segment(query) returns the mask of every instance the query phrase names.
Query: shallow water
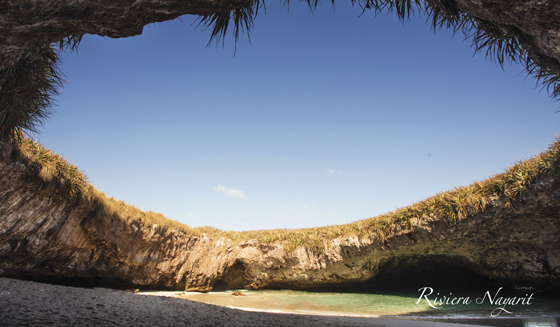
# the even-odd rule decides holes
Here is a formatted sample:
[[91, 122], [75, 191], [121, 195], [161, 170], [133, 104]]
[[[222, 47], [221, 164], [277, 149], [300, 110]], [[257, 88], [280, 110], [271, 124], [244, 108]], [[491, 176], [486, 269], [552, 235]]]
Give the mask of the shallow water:
[[[192, 300], [224, 306], [256, 309], [271, 312], [285, 312], [373, 317], [431, 318], [444, 319], [497, 318], [560, 317], [560, 298], [549, 296], [529, 290], [523, 290], [514, 292], [495, 289], [487, 292], [450, 294], [444, 293], [438, 295], [436, 289], [428, 297], [429, 289], [423, 294], [427, 297], [421, 297], [421, 292], [414, 292], [394, 294], [348, 293], [325, 293], [284, 290], [270, 290], [256, 291], [238, 290], [245, 296], [232, 296], [233, 291], [221, 292], [197, 293], [190, 293], [184, 297]], [[510, 298], [513, 304], [502, 304]]]

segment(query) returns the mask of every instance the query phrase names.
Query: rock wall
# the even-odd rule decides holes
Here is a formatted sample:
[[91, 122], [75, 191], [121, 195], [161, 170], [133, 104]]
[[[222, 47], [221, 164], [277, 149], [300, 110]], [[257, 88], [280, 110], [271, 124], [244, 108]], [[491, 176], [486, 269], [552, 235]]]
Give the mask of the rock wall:
[[515, 208], [508, 208], [497, 198], [486, 212], [457, 221], [450, 219], [434, 221], [418, 220], [396, 229], [385, 240], [351, 237], [339, 238], [326, 242], [325, 253], [312, 252], [301, 247], [290, 253], [285, 252], [281, 243], [263, 244], [253, 240], [237, 243], [225, 238], [218, 239], [190, 236], [177, 231], [134, 223], [127, 224], [117, 219], [105, 216], [79, 200], [70, 198], [43, 183], [9, 150], [0, 155], [0, 276], [25, 278], [80, 278], [84, 280], [104, 279], [118, 285], [142, 285], [183, 290], [209, 290], [213, 289], [282, 287], [296, 289], [321, 289], [344, 288], [369, 280], [375, 276], [397, 274], [424, 260], [433, 260], [451, 267], [461, 267], [503, 283], [511, 283], [560, 288], [560, 181], [543, 180], [533, 188], [523, 204]]
[[[326, 241], [324, 253], [313, 253], [301, 247], [288, 254], [281, 244], [261, 244], [254, 240], [238, 243], [229, 240], [190, 236], [176, 231], [133, 223], [129, 224], [103, 215], [89, 205], [68, 197], [44, 184], [8, 151], [3, 148], [0, 160], [0, 276], [100, 278], [117, 282], [185, 289], [286, 287], [307, 289], [331, 287], [366, 281], [379, 274], [391, 274], [391, 269], [405, 269], [426, 258], [434, 258], [449, 265], [465, 267], [481, 275], [501, 281], [558, 287], [560, 283], [560, 210], [560, 181], [542, 181], [519, 208], [506, 208], [498, 198], [484, 213], [460, 220], [419, 221], [395, 231], [384, 240], [350, 237]], [[176, 18], [184, 14], [206, 15], [252, 5], [250, 0], [185, 1], [181, 0], [0, 0], [0, 62], [5, 65], [29, 49], [60, 40], [69, 35], [94, 34], [112, 37], [126, 37], [140, 34], [144, 25]], [[560, 67], [560, 2], [555, 0], [445, 0], [476, 18], [504, 26], [514, 26], [532, 39], [537, 55]]]
[[514, 26], [530, 37], [536, 46], [533, 50], [537, 55], [549, 57], [557, 66], [560, 62], [560, 2], [553, 0], [454, 0], [453, 2], [461, 11], [479, 19], [491, 22], [500, 26]]
[[[132, 36], [141, 34], [144, 25], [174, 19], [183, 14], [206, 15], [254, 5], [252, 0], [94, 0], [1, 0], [0, 5], [0, 62], [4, 59], [12, 59], [31, 48], [58, 41], [70, 35], [94, 34], [115, 38]], [[500, 26], [514, 26], [532, 39], [535, 45], [533, 52], [552, 67], [557, 66], [560, 70], [560, 2], [553, 0], [425, 0], [431, 4], [456, 7], [461, 11], [481, 20], [491, 22]]]
[[28, 49], [59, 41], [71, 35], [93, 34], [115, 38], [134, 36], [141, 34], [144, 26], [150, 23], [171, 20], [185, 14], [206, 15], [251, 5], [251, 0], [108, 0], [17, 0], [13, 1], [4, 0], [0, 2], [0, 54], [5, 58], [17, 57], [21, 53]]

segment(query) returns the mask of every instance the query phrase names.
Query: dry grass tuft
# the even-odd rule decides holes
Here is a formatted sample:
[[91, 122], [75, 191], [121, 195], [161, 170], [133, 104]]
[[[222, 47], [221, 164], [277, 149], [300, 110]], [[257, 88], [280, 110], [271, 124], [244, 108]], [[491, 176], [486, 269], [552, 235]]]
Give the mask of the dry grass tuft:
[[358, 221], [348, 224], [302, 229], [280, 229], [236, 232], [232, 231], [224, 231], [211, 227], [192, 227], [166, 218], [162, 215], [151, 211], [145, 212], [120, 200], [110, 198], [90, 185], [85, 175], [58, 155], [46, 149], [38, 143], [25, 139], [14, 145], [23, 160], [45, 183], [63, 191], [66, 196], [79, 198], [101, 214], [119, 219], [124, 222], [140, 224], [146, 227], [156, 225], [162, 230], [176, 230], [192, 236], [207, 236], [215, 239], [226, 237], [237, 243], [254, 239], [266, 244], [282, 243], [286, 251], [290, 252], [302, 246], [311, 251], [322, 253], [331, 240], [341, 237], [353, 237], [358, 239], [369, 238], [383, 241], [386, 237], [399, 230], [410, 227], [417, 221], [425, 220], [432, 221], [446, 219], [460, 221], [471, 215], [479, 213], [498, 202], [510, 207], [519, 205], [535, 187], [541, 187], [538, 182], [550, 180], [560, 175], [560, 137], [546, 151], [528, 160], [518, 162], [502, 174], [498, 174], [484, 181], [438, 194], [422, 201], [383, 215]]

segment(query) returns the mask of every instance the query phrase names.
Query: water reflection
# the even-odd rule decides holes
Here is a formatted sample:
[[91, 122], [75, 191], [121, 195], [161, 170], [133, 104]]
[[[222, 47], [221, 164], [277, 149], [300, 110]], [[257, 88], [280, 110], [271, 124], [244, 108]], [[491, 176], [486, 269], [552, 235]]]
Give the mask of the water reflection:
[[[280, 290], [251, 291], [239, 290], [243, 296], [233, 296], [232, 291], [188, 294], [183, 297], [196, 301], [231, 307], [246, 308], [251, 308], [269, 312], [285, 312], [376, 317], [430, 318], [447, 319], [480, 319], [491, 318], [491, 314], [496, 307], [487, 301], [481, 305], [473, 301], [469, 304], [445, 305], [438, 309], [432, 308], [427, 301], [419, 301], [417, 293], [404, 294], [326, 293]], [[538, 296], [531, 305], [508, 307], [510, 314], [501, 314], [498, 318], [513, 318], [520, 319], [527, 318], [560, 317], [560, 300], [556, 298]], [[555, 319], [532, 319], [524, 321], [524, 326], [550, 326], [559, 327]], [[473, 299], [477, 295], [472, 295]]]
[[528, 320], [524, 320], [523, 323], [523, 327], [558, 327], [558, 324], [557, 319], [553, 318], [542, 318], [540, 319]]

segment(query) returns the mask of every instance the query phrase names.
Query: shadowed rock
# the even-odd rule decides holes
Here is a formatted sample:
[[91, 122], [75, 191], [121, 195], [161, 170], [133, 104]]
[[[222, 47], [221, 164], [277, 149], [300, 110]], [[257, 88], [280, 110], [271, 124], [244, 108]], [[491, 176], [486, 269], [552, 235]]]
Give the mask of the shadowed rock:
[[[200, 0], [144, 0], [140, 1], [122, 0], [86, 0], [82, 1], [70, 0], [0, 0], [0, 59], [13, 59], [29, 49], [61, 40], [70, 35], [94, 34], [114, 38], [127, 37], [141, 34], [144, 26], [151, 23], [171, 20], [185, 14], [200, 15], [208, 15], [254, 5], [254, 0], [220, 0], [216, 1]], [[534, 45], [531, 51], [543, 62], [548, 62], [551, 67], [560, 67], [560, 2], [552, 0], [426, 0], [427, 3], [440, 5], [444, 7], [453, 7], [479, 20], [490, 22], [501, 27], [518, 29], [531, 40]]]
[[[131, 286], [136, 285], [201, 290], [241, 288], [285, 287], [297, 289], [329, 289], [359, 285], [377, 276], [391, 275], [417, 267], [420, 262], [432, 260], [452, 271], [459, 267], [500, 282], [517, 283], [558, 288], [560, 284], [560, 181], [553, 179], [540, 180], [519, 206], [510, 209], [497, 197], [484, 212], [458, 220], [444, 219], [435, 221], [417, 220], [395, 229], [382, 240], [375, 238], [341, 237], [325, 242], [325, 250], [319, 253], [300, 247], [288, 253], [281, 243], [264, 244], [254, 240], [235, 242], [226, 238], [216, 239], [187, 235], [179, 231], [136, 223], [127, 223], [107, 215], [78, 199], [67, 196], [41, 182], [24, 163], [17, 160], [10, 149], [4, 148], [0, 152], [0, 276], [25, 278], [60, 279]], [[207, 15], [253, 5], [252, 1], [240, 0], [196, 1], [170, 0], [131, 1], [127, 0], [56, 0], [0, 0], [0, 64], [5, 67], [30, 49], [61, 40], [70, 35], [94, 34], [116, 38], [139, 35], [146, 24], [173, 19], [184, 14]], [[532, 56], [560, 72], [560, 2], [553, 0], [430, 0], [428, 2], [453, 6], [479, 20], [518, 30], [530, 40]]]
[[302, 247], [288, 253], [280, 243], [265, 244], [250, 240], [237, 243], [225, 238], [216, 239], [187, 235], [179, 231], [136, 223], [128, 223], [101, 214], [93, 208], [46, 185], [12, 154], [0, 159], [0, 276], [60, 281], [67, 278], [129, 288], [134, 285], [187, 290], [220, 290], [242, 288], [283, 288], [317, 290], [346, 290], [366, 287], [377, 288], [375, 281], [387, 282], [387, 275], [410, 280], [416, 275], [421, 282], [436, 268], [440, 276], [451, 275], [461, 283], [476, 274], [501, 283], [556, 288], [560, 285], [560, 183], [551, 179], [542, 180], [535, 184], [521, 205], [509, 209], [498, 197], [480, 214], [468, 216], [460, 220], [446, 219], [431, 221], [417, 219], [404, 226], [398, 226], [382, 240], [369, 238], [341, 237], [325, 242], [325, 252], [315, 252]]

